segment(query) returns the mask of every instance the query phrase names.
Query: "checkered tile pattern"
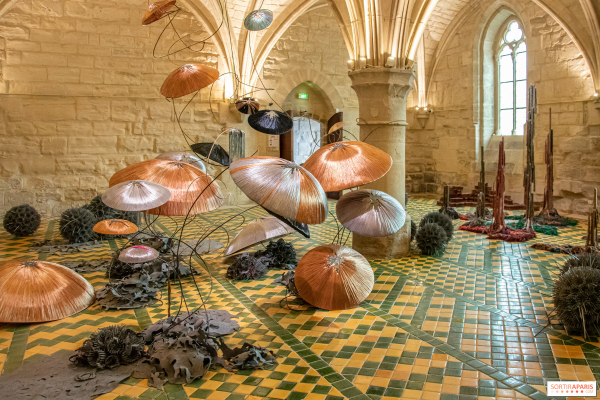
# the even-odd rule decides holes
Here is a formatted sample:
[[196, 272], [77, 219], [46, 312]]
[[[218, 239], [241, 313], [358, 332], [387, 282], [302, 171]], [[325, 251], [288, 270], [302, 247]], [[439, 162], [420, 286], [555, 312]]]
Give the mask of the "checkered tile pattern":
[[[306, 304], [287, 302], [285, 288], [273, 282], [282, 272], [272, 269], [264, 278], [254, 281], [231, 281], [226, 278], [226, 270], [231, 260], [218, 251], [190, 261], [199, 274], [172, 283], [171, 304], [172, 309], [193, 310], [205, 305], [209, 308], [227, 310], [236, 315], [241, 329], [225, 339], [231, 347], [247, 342], [272, 349], [278, 356], [279, 365], [265, 370], [230, 372], [217, 368], [189, 385], [167, 385], [163, 392], [149, 387], [145, 380], [127, 379], [114, 391], [98, 398], [102, 400], [147, 399], [395, 399], [399, 398], [448, 400], [545, 398], [546, 380], [600, 380], [600, 343], [595, 337], [588, 340], [568, 335], [557, 320], [549, 320], [553, 309], [552, 286], [564, 256], [530, 249], [534, 242], [581, 244], [585, 229], [583, 220], [579, 226], [559, 229], [559, 236], [539, 235], [533, 242], [514, 244], [487, 240], [485, 236], [457, 230], [445, 253], [438, 257], [424, 257], [413, 247], [411, 256], [392, 260], [370, 260], [375, 276], [375, 285], [369, 297], [358, 308], [341, 311], [323, 311]], [[17, 369], [25, 358], [34, 360], [62, 349], [75, 350], [94, 330], [113, 324], [126, 324], [137, 330], [167, 316], [168, 294], [166, 286], [157, 304], [140, 310], [104, 311], [94, 306], [64, 320], [28, 326], [0, 325], [0, 369], [4, 373]], [[59, 238], [56, 221], [43, 223], [34, 237], [16, 238], [0, 230], [0, 260], [23, 258], [45, 259], [59, 263], [69, 260], [110, 258], [112, 250], [126, 243], [120, 239], [105, 242], [101, 248], [63, 255], [29, 252], [30, 245], [45, 238]], [[195, 239], [211, 231], [210, 238], [226, 244], [249, 220], [267, 215], [261, 208], [228, 207], [196, 217], [186, 229], [184, 239]], [[299, 258], [318, 245], [330, 243], [338, 232], [338, 225], [331, 214], [323, 225], [311, 226], [310, 240], [296, 233], [286, 237], [295, 247]], [[423, 214], [437, 209], [433, 199], [413, 199], [406, 208], [417, 224]], [[162, 217], [154, 227], [167, 233], [176, 231], [182, 222]], [[84, 275], [98, 289], [107, 281], [102, 271]], [[260, 244], [249, 251], [263, 248]]]

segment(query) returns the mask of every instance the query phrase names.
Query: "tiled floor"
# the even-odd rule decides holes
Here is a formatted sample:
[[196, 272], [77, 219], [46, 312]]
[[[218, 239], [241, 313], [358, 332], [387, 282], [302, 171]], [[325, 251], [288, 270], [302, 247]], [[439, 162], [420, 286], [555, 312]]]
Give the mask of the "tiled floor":
[[[600, 343], [594, 338], [586, 343], [581, 337], [567, 336], [557, 321], [544, 330], [552, 310], [552, 283], [563, 256], [534, 250], [528, 246], [535, 241], [581, 243], [586, 226], [560, 229], [560, 237], [543, 236], [526, 244], [512, 244], [488, 240], [483, 236], [458, 230], [442, 257], [422, 257], [416, 249], [412, 256], [397, 260], [371, 260], [376, 282], [371, 296], [357, 309], [332, 312], [319, 310], [309, 306], [281, 307], [285, 290], [272, 282], [282, 272], [271, 270], [265, 279], [249, 282], [231, 282], [224, 276], [227, 266], [219, 254], [209, 255], [194, 265], [203, 272], [195, 280], [209, 307], [225, 309], [238, 316], [242, 329], [225, 340], [230, 346], [246, 341], [275, 350], [279, 357], [279, 365], [268, 370], [244, 371], [233, 374], [221, 369], [212, 371], [202, 379], [185, 386], [167, 386], [164, 392], [149, 388], [145, 381], [130, 379], [99, 399], [259, 399], [263, 398], [290, 399], [390, 399], [395, 398], [457, 400], [486, 399], [545, 398], [545, 381], [550, 380], [600, 380]], [[117, 323], [126, 324], [138, 329], [166, 316], [166, 304], [133, 311], [102, 311], [95, 305], [73, 317], [51, 323], [26, 326], [0, 325], [0, 368], [5, 372], [18, 368], [24, 359], [50, 354], [60, 349], [75, 350], [95, 329]], [[56, 223], [51, 221], [42, 226], [35, 237], [18, 240], [0, 230], [0, 260], [31, 257], [57, 262], [68, 260], [106, 258], [120, 242], [110, 241], [102, 248], [64, 256], [31, 253], [27, 250], [33, 242], [58, 235]], [[315, 246], [331, 242], [337, 228], [330, 216], [325, 224], [311, 227], [311, 240], [296, 234], [287, 237], [296, 247], [299, 257]], [[202, 302], [192, 279], [188, 278], [174, 288], [173, 301], [178, 308], [182, 289], [186, 302], [181, 307], [196, 308]], [[196, 237], [206, 226], [238, 213], [240, 209], [230, 208], [203, 215], [188, 231], [188, 239]], [[426, 212], [436, 209], [434, 201], [421, 199], [409, 202], [408, 211], [416, 222]], [[98, 289], [107, 282], [102, 272], [84, 275]], [[166, 233], [176, 228], [174, 223], [164, 218], [155, 226]], [[226, 225], [232, 235], [238, 232], [239, 217]], [[264, 214], [256, 208], [245, 213], [246, 221]], [[210, 237], [225, 242], [228, 235], [219, 229]]]

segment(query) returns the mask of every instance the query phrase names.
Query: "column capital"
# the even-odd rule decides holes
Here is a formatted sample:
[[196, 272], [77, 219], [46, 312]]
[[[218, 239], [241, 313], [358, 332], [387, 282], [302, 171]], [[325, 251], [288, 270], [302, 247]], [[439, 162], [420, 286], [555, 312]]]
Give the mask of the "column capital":
[[392, 68], [374, 67], [352, 71], [351, 70], [348, 74], [352, 82], [352, 86], [355, 90], [360, 89], [364, 90], [365, 87], [373, 87], [374, 90], [381, 90], [381, 86], [385, 85], [389, 87], [388, 94], [393, 97], [400, 97], [404, 99], [413, 87], [415, 79], [415, 73], [413, 69], [402, 69]]

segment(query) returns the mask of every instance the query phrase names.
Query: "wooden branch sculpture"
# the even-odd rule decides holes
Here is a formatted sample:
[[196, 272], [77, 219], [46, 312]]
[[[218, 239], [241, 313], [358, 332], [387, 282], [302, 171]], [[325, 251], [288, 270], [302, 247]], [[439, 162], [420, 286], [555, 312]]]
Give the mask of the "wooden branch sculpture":
[[535, 168], [534, 147], [533, 143], [535, 132], [535, 116], [537, 113], [537, 92], [534, 85], [531, 85], [528, 90], [527, 97], [527, 111], [526, 134], [526, 147], [527, 151], [526, 158], [526, 165], [524, 179], [524, 202], [525, 206], [524, 229], [533, 231], [534, 213], [533, 191], [535, 190]]

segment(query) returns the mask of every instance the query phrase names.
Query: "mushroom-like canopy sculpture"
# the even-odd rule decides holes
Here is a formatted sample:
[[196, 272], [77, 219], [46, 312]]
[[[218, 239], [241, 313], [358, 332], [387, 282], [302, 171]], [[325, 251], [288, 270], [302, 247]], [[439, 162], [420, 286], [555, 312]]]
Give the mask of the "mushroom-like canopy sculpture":
[[312, 154], [303, 165], [321, 184], [326, 192], [337, 191], [352, 188], [372, 182], [384, 176], [392, 166], [392, 156], [373, 146], [360, 141], [333, 142], [322, 147]]
[[85, 309], [92, 304], [95, 298], [95, 292], [91, 284], [79, 274], [63, 266], [49, 262], [33, 260], [10, 260], [0, 264], [0, 322], [11, 323], [37, 323], [58, 320], [75, 314]]
[[121, 251], [118, 258], [120, 262], [130, 263], [134, 264], [143, 263], [154, 260], [159, 257], [159, 252], [153, 248], [146, 246], [140, 245], [136, 245], [127, 248]]
[[199, 169], [203, 172], [206, 172], [206, 168], [204, 164], [200, 158], [194, 154], [190, 152], [182, 151], [171, 151], [169, 152], [164, 152], [155, 158], [158, 159], [163, 159], [174, 160], [184, 162], [192, 165]]
[[130, 180], [110, 187], [102, 196], [102, 202], [112, 208], [123, 211], [146, 211], [160, 206], [169, 201], [171, 194], [170, 190], [163, 186], [153, 182], [142, 180]]
[[267, 9], [257, 9], [259, 10], [254, 10], [247, 15], [244, 20], [244, 24], [245, 28], [251, 31], [259, 31], [267, 28], [272, 23], [273, 19], [273, 12]]
[[324, 245], [311, 250], [304, 255], [296, 267], [295, 282], [298, 292], [303, 299], [314, 306], [328, 310], [340, 310], [352, 308], [357, 306], [368, 297], [374, 287], [374, 274], [369, 262], [359, 253], [355, 250], [337, 245]]
[[101, 234], [114, 235], [125, 235], [137, 232], [138, 228], [135, 224], [129, 221], [121, 219], [108, 219], [100, 221], [93, 226], [93, 231]]
[[349, 192], [342, 196], [336, 206], [336, 211], [337, 217], [342, 225], [349, 230], [361, 235], [377, 237], [390, 235], [395, 233], [401, 229], [404, 225], [406, 217], [405, 211], [398, 200], [384, 192], [368, 189], [363, 189]]
[[167, 98], [179, 98], [195, 92], [212, 84], [219, 78], [219, 71], [211, 67], [201, 64], [186, 64], [173, 71], [165, 80], [160, 90], [161, 94]]
[[191, 145], [192, 150], [197, 153], [207, 158], [224, 166], [230, 166], [230, 158], [228, 153], [219, 145], [215, 143], [197, 143]]
[[148, 25], [159, 20], [167, 14], [170, 10], [176, 3], [176, 0], [163, 0], [151, 4], [148, 8], [148, 10], [145, 14], [142, 21], [142, 25]]
[[262, 110], [253, 114], [248, 117], [248, 124], [254, 129], [260, 132], [271, 135], [282, 135], [289, 131], [293, 128], [293, 121], [287, 114], [273, 110]]
[[235, 101], [235, 105], [238, 111], [245, 114], [253, 114], [260, 110], [260, 105], [257, 99], [249, 97], [244, 97]]
[[229, 255], [240, 251], [256, 244], [262, 241], [271, 239], [290, 234], [296, 231], [280, 220], [273, 216], [266, 216], [268, 217], [259, 218], [252, 221], [241, 230], [230, 243], [230, 244], [226, 249], [224, 254]]
[[299, 165], [284, 159], [273, 157], [258, 156], [240, 159], [233, 162], [230, 170], [232, 179], [241, 190], [251, 199], [263, 207], [291, 220], [308, 224], [320, 224], [326, 219], [328, 206], [326, 195], [318, 181], [307, 171]]
[[330, 134], [336, 131], [341, 129], [345, 126], [345, 122], [344, 121], [340, 121], [331, 126], [331, 127], [328, 132]]
[[145, 211], [149, 214], [171, 216], [182, 216], [198, 214], [214, 210], [222, 205], [224, 198], [218, 185], [212, 181], [211, 177], [192, 165], [177, 161], [152, 159], [131, 165], [115, 173], [108, 182], [111, 187], [123, 182], [139, 179], [153, 182], [163, 185], [169, 189], [171, 193], [170, 200], [161, 206]]

